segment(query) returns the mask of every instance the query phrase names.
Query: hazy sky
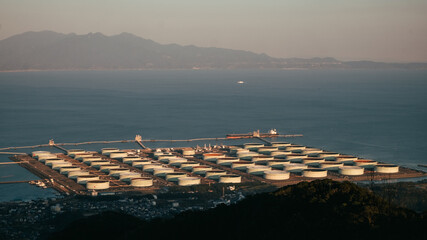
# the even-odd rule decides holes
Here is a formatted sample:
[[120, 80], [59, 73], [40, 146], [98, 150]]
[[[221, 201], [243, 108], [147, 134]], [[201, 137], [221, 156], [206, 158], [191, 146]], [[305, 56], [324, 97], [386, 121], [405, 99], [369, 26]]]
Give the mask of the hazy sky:
[[216, 47], [247, 50], [276, 57], [333, 57], [343, 60], [414, 61], [427, 62], [427, 0], [270, 0], [133, 0], [0, 0], [0, 40], [25, 31], [49, 30], [66, 33], [86, 34], [90, 32], [99, 32], [109, 35], [127, 32], [162, 43], [176, 43], [182, 45], [193, 45], [207, 47]]

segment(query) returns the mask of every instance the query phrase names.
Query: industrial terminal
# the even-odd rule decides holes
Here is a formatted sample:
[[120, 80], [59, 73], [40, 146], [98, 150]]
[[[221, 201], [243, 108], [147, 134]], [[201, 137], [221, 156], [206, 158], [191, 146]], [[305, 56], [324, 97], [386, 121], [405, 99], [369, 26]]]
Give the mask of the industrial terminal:
[[[354, 156], [312, 147], [295, 144], [288, 142], [270, 141], [266, 138], [294, 137], [302, 135], [280, 135], [273, 129], [268, 134], [263, 134], [258, 131], [248, 134], [229, 134], [224, 139], [246, 139], [251, 138], [257, 141], [236, 145], [219, 145], [199, 147], [149, 148], [144, 145], [141, 136], [137, 135], [134, 141], [141, 148], [135, 149], [103, 148], [96, 151], [90, 151], [76, 148], [70, 149], [63, 147], [67, 144], [56, 144], [52, 139], [48, 145], [61, 151], [63, 153], [55, 153], [48, 151], [34, 151], [30, 154], [16, 154], [9, 158], [42, 179], [30, 182], [46, 188], [51, 187], [62, 193], [69, 195], [89, 195], [126, 193], [154, 193], [163, 187], [172, 186], [185, 186], [223, 184], [239, 184], [251, 182], [273, 185], [278, 187], [316, 179], [328, 178], [337, 181], [371, 181], [375, 180], [422, 177], [427, 176], [425, 172], [411, 169], [370, 159], [364, 159]], [[157, 140], [147, 140], [152, 142]]]

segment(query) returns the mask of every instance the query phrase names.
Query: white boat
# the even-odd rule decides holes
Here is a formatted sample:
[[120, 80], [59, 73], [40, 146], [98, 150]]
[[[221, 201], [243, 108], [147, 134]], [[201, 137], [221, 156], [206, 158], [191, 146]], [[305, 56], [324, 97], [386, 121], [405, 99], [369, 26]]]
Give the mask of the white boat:
[[242, 81], [239, 81], [236, 83], [240, 84], [244, 84], [246, 82]]

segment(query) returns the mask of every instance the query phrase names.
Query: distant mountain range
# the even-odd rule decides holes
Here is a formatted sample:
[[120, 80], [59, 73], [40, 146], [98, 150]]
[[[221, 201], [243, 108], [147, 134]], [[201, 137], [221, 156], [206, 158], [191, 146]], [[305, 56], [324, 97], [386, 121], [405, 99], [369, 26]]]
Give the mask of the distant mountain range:
[[343, 62], [332, 58], [314, 58], [310, 59], [292, 58], [285, 59], [271, 57], [265, 54], [258, 54], [247, 51], [218, 48], [210, 48], [191, 46], [182, 46], [175, 44], [162, 44], [127, 33], [111, 36], [106, 36], [100, 33], [90, 33], [85, 35], [65, 34], [48, 31], [40, 32], [25, 32], [0, 41], [0, 71], [52, 70], [103, 70], [126, 69], [257, 69], [308, 69], [331, 68], [337, 69], [358, 68], [391, 68], [414, 69], [427, 69], [427, 63], [387, 63], [364, 61]]

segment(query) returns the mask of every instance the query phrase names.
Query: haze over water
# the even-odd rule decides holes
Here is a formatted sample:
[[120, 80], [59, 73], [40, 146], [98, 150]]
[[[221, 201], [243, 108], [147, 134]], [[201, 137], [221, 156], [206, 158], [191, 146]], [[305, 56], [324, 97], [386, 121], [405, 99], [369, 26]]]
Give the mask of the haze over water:
[[[259, 129], [263, 132], [275, 127], [281, 134], [304, 134], [304, 137], [285, 140], [297, 143], [414, 168], [419, 164], [427, 164], [427, 93], [426, 71], [379, 70], [375, 71], [289, 70], [229, 70], [184, 70], [180, 71], [107, 71], [67, 72], [32, 72], [0, 73], [0, 147], [33, 145], [47, 143], [50, 138], [58, 142], [78, 142], [94, 140], [112, 140], [133, 139], [137, 133], [145, 139], [184, 139], [202, 137], [223, 137], [229, 133], [244, 133]], [[23, 199], [53, 193], [32, 186], [28, 189], [21, 184], [0, 186], [0, 192], [8, 192], [0, 201], [14, 200], [19, 195]], [[16, 165], [1, 165], [0, 170], [0, 180], [5, 181], [35, 179], [30, 173]], [[147, 143], [148, 147], [167, 146], [167, 142], [159, 144]], [[187, 147], [202, 143], [181, 143]], [[5, 155], [0, 155], [1, 161], [9, 161]], [[18, 194], [31, 192], [27, 197]], [[101, 146], [87, 147], [96, 149]], [[234, 142], [216, 142], [227, 144]], [[12, 187], [20, 185], [19, 189]]]

